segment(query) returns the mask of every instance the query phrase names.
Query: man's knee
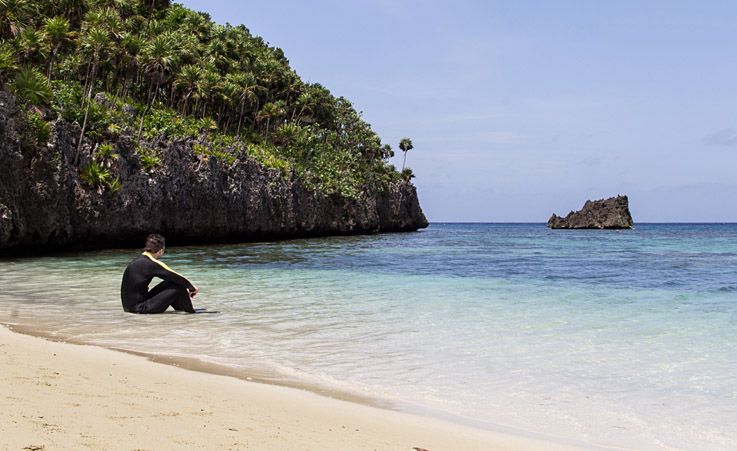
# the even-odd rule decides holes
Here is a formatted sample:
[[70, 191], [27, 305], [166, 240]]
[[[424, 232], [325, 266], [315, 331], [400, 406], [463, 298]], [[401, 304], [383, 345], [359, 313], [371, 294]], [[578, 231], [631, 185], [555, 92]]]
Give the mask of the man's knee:
[[185, 288], [184, 293], [180, 295], [178, 295], [176, 299], [171, 305], [175, 310], [188, 312], [193, 314], [195, 311], [192, 305], [191, 298], [188, 292]]

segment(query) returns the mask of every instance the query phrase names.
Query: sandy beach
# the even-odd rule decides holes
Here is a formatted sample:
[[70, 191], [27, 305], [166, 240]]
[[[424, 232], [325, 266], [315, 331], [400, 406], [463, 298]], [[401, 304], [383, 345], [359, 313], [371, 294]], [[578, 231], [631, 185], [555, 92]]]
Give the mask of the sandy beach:
[[296, 389], [263, 384], [157, 363], [143, 357], [102, 348], [57, 342], [14, 332], [2, 325], [0, 332], [0, 448], [10, 450], [72, 450], [87, 449], [120, 450], [212, 449], [303, 450], [495, 450], [578, 449], [576, 445], [517, 435], [471, 428], [453, 423], [339, 400]]

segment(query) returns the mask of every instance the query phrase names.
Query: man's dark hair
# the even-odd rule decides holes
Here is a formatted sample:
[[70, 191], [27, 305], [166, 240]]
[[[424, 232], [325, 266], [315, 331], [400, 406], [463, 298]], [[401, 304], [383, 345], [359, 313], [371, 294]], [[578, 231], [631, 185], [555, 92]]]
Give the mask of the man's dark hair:
[[144, 249], [145, 252], [155, 253], [164, 248], [165, 244], [165, 238], [158, 234], [151, 234], [146, 238], [146, 243]]

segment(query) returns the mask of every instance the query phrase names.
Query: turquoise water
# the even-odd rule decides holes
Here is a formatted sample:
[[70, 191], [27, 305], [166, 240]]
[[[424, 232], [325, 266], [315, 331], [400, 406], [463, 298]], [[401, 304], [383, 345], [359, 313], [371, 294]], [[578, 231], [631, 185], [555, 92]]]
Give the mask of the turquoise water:
[[201, 289], [194, 306], [221, 311], [218, 315], [171, 314], [143, 316], [122, 313], [119, 297], [120, 276], [137, 251], [104, 251], [36, 258], [0, 260], [0, 323], [32, 325], [61, 338], [144, 352], [190, 357], [229, 367], [243, 375], [360, 395], [391, 405], [491, 425], [500, 425], [604, 445], [642, 449], [737, 449], [737, 290], [737, 224], [638, 224], [634, 231], [553, 231], [540, 224], [434, 224], [418, 233], [314, 239], [274, 243], [168, 248], [163, 261], [188, 277]]

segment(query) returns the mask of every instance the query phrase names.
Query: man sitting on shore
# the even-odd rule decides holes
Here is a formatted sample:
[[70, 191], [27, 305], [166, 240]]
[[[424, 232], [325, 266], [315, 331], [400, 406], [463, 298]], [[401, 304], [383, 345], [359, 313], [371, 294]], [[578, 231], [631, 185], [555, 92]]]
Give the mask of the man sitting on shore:
[[[147, 237], [144, 253], [132, 261], [127, 267], [123, 276], [121, 288], [121, 298], [124, 311], [134, 313], [163, 313], [170, 305], [176, 310], [195, 313], [191, 300], [198, 292], [198, 288], [185, 278], [158, 260], [164, 254], [165, 240], [163, 236], [156, 234], [152, 234]], [[149, 291], [148, 287], [154, 276], [164, 280]]]

